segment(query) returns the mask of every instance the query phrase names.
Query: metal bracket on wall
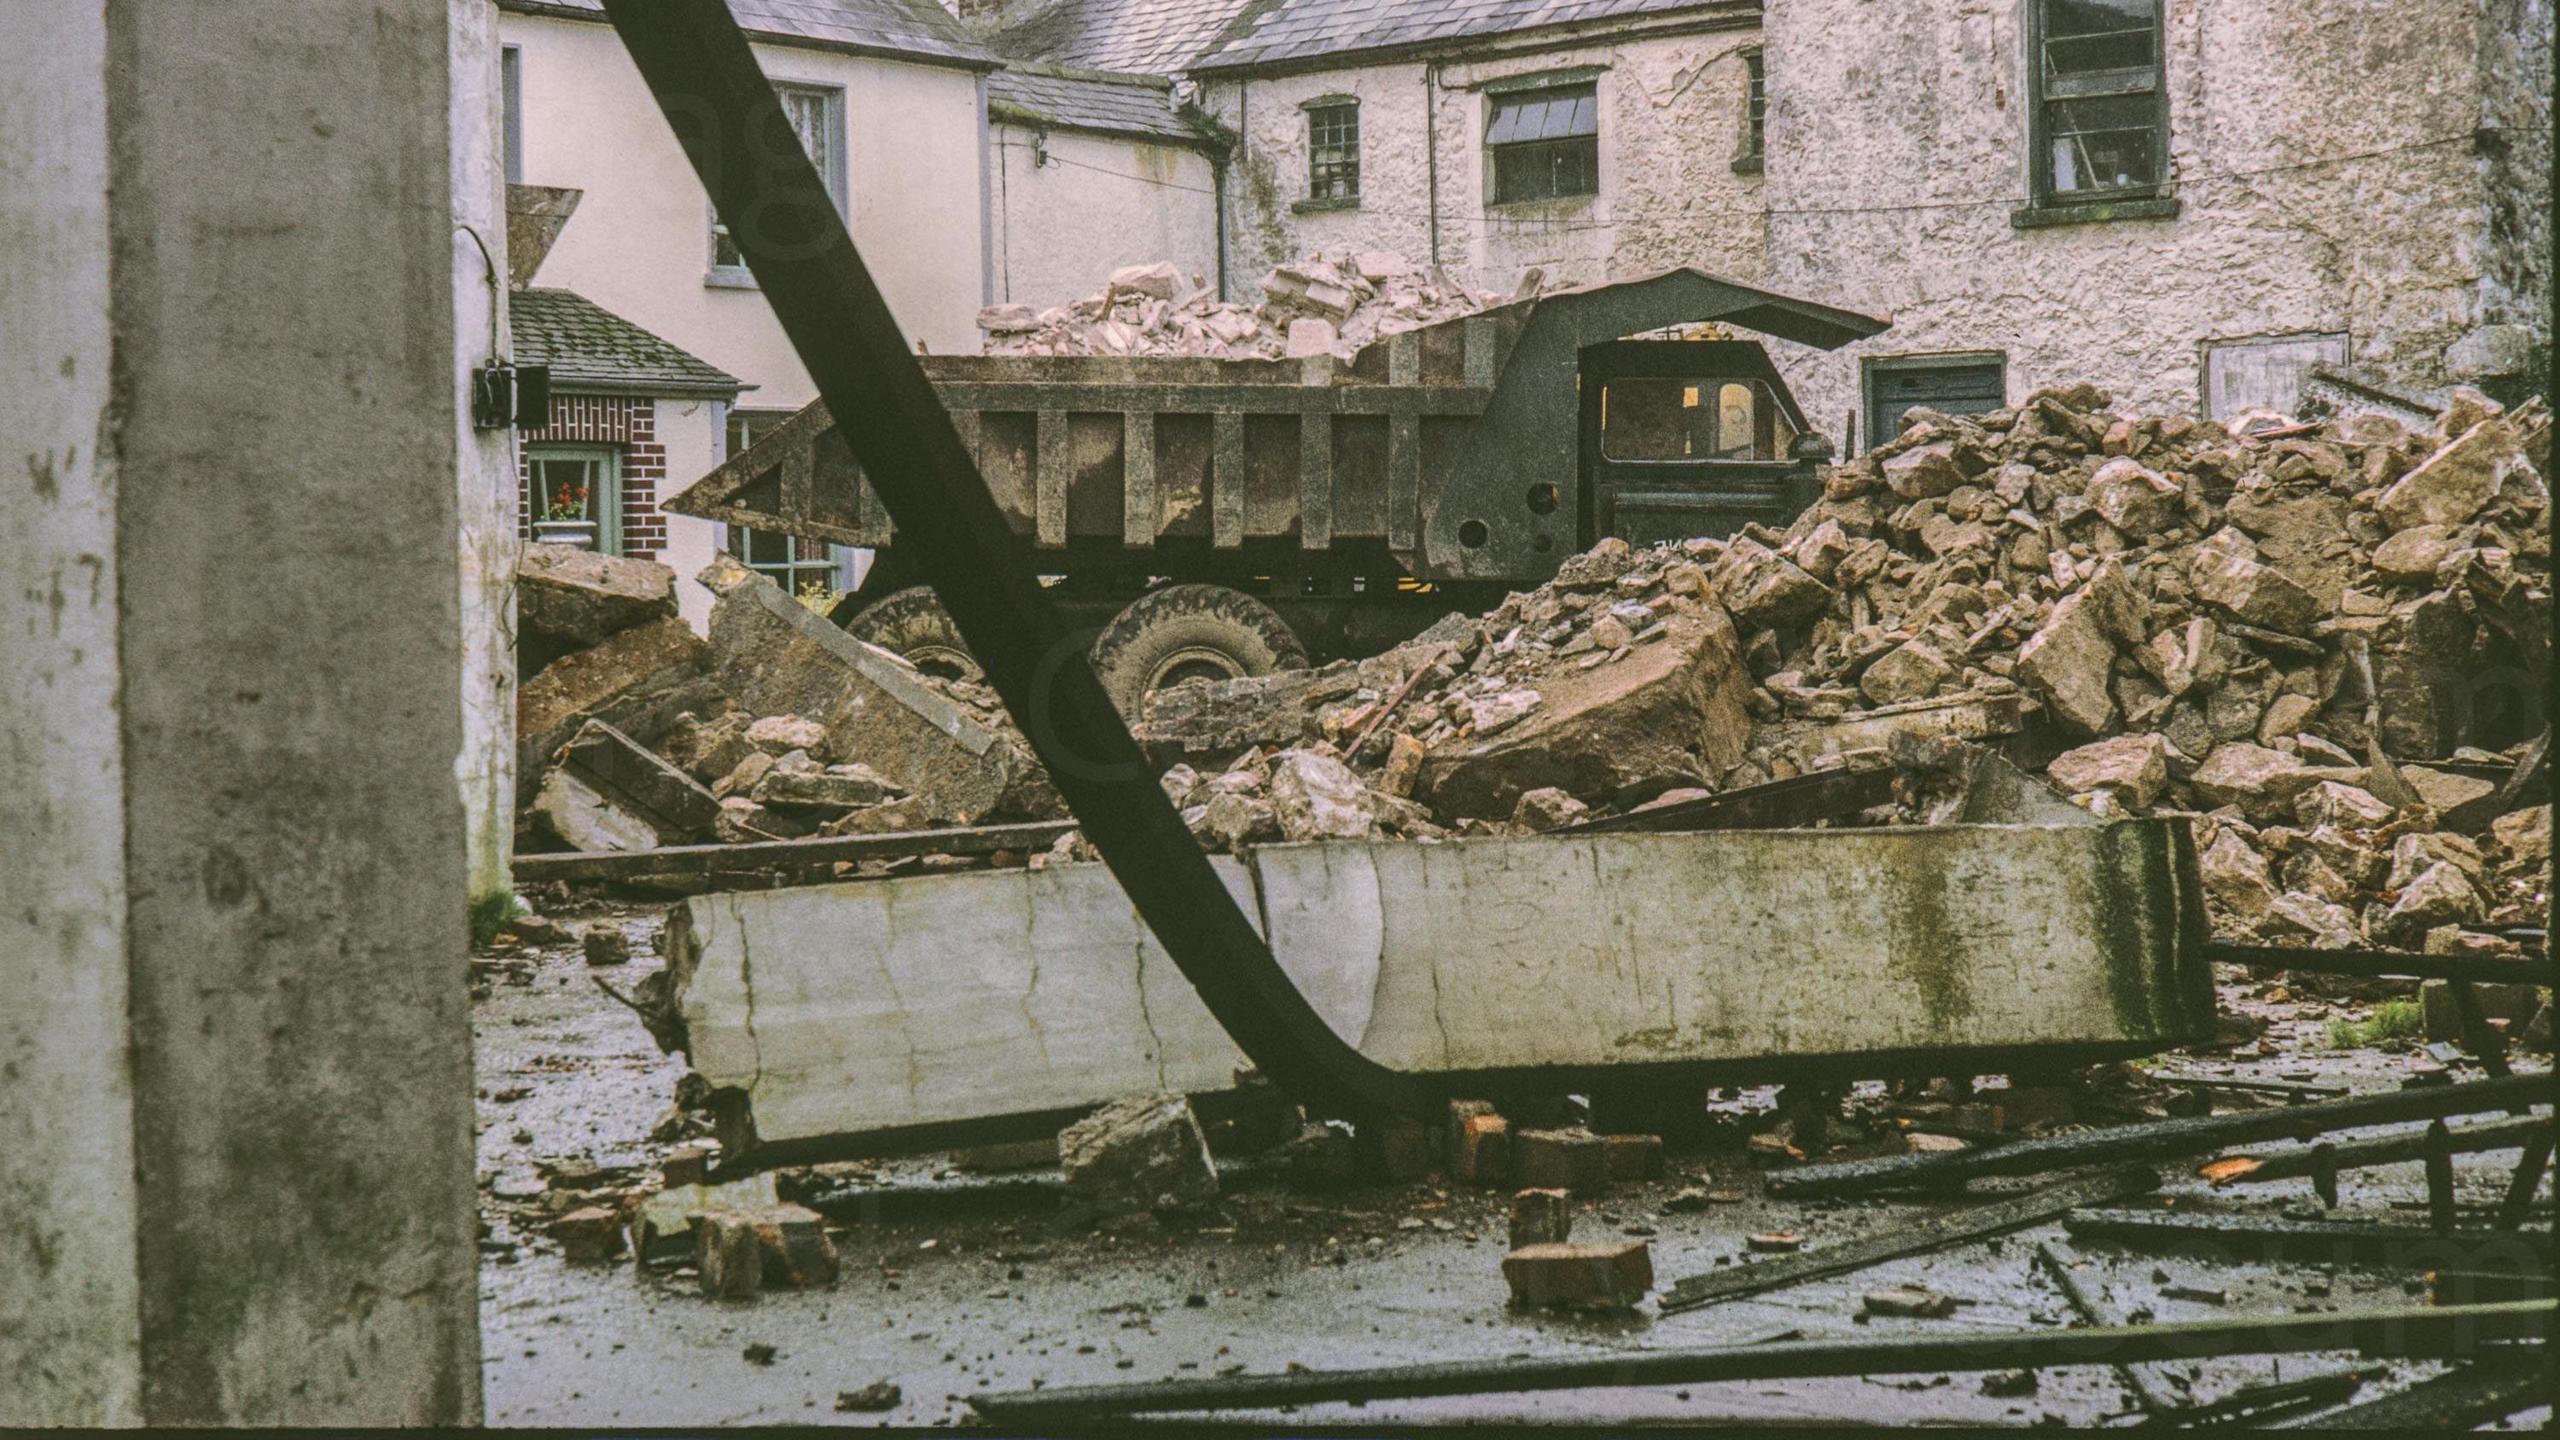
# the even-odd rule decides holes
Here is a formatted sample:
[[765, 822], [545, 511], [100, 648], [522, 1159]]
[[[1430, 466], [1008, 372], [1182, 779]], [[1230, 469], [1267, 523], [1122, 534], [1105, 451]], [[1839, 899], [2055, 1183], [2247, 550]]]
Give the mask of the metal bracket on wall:
[[605, 9], [847, 442], [900, 532], [901, 549], [935, 590], [1083, 829], [1211, 1014], [1264, 1076], [1306, 1105], [1332, 1113], [1438, 1115], [1449, 1097], [1443, 1084], [1379, 1066], [1336, 1035], [1285, 975], [1261, 936], [1220, 882], [1042, 587], [915, 358], [724, 0], [605, 0]]

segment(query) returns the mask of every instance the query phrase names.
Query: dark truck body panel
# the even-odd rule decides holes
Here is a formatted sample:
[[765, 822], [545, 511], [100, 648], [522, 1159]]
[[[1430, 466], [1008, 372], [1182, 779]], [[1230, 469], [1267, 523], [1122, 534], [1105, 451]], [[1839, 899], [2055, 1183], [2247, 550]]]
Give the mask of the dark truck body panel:
[[[1315, 650], [1360, 651], [1391, 643], [1457, 603], [1536, 585], [1607, 530], [1613, 484], [1584, 422], [1586, 352], [1641, 369], [1640, 351], [1660, 347], [1667, 373], [1726, 363], [1770, 384], [1798, 432], [1806, 427], [1756, 342], [1627, 342], [1624, 337], [1681, 325], [1718, 323], [1828, 349], [1881, 331], [1887, 322], [1684, 270], [1530, 297], [1377, 340], [1349, 360], [930, 355], [921, 360], [1007, 520], [1034, 545], [1038, 564], [1100, 612], [1158, 578], [1229, 584], [1284, 608]], [[819, 403], [814, 403], [667, 503], [674, 512], [878, 551], [857, 604], [907, 584], [892, 525]], [[1655, 469], [1643, 487], [1614, 486], [1619, 507], [1689, 534], [1727, 533], [1751, 517], [1781, 523], [1811, 498], [1812, 458]], [[1390, 605], [1418, 612], [1409, 625], [1364, 614]]]

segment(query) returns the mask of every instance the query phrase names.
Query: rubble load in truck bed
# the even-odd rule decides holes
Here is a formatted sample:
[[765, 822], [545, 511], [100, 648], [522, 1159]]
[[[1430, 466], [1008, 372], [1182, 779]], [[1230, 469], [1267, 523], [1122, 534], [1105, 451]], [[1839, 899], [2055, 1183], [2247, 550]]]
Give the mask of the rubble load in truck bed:
[[1332, 257], [1317, 255], [1276, 267], [1261, 282], [1262, 301], [1255, 305], [1221, 301], [1197, 274], [1186, 279], [1171, 261], [1127, 266], [1115, 271], [1101, 292], [1045, 310], [1016, 302], [983, 308], [978, 318], [986, 354], [1180, 356], [1247, 359], [1336, 354], [1347, 357], [1378, 338], [1490, 307], [1505, 297], [1468, 290], [1391, 252], [1372, 251]]

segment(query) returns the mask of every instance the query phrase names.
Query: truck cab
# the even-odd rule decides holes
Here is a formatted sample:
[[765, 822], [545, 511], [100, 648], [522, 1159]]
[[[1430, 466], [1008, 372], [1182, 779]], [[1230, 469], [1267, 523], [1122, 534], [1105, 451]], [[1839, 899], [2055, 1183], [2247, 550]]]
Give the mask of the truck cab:
[[1728, 536], [1751, 522], [1782, 528], [1817, 497], [1818, 465], [1830, 448], [1809, 426], [1762, 344], [1729, 340], [1617, 340], [1588, 345], [1579, 353], [1579, 540], [1583, 549], [1608, 535], [1642, 546], [1694, 537]]

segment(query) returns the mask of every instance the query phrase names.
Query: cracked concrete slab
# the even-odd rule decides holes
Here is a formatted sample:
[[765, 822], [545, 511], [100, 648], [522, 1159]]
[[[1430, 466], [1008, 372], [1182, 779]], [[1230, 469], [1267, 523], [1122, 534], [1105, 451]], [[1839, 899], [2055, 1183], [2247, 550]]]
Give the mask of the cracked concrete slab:
[[[1676, 1065], [1716, 1078], [1759, 1078], [1816, 1064], [1872, 1078], [1954, 1052], [1979, 1065], [2135, 1055], [2213, 1033], [2192, 851], [2172, 821], [2119, 824], [1523, 837], [1425, 845], [1359, 842], [1272, 846], [1213, 863], [1318, 1014], [1362, 1053], [1399, 1070], [1568, 1083], [1596, 1073]], [[688, 900], [669, 922], [670, 975], [696, 1070], [715, 1086], [745, 1093], [760, 1142], [816, 1141], [1092, 1106], [1128, 1093], [1228, 1091], [1246, 1063], [1100, 865], [897, 878]]]

